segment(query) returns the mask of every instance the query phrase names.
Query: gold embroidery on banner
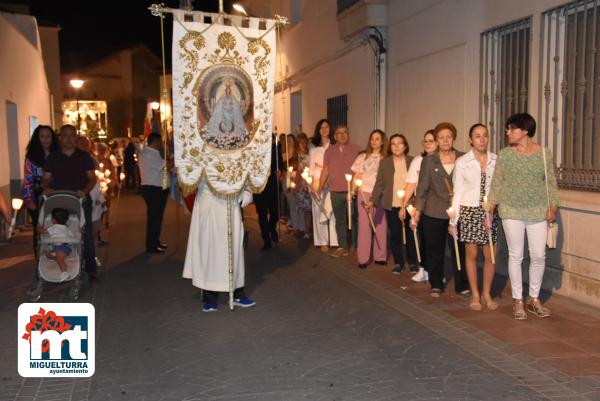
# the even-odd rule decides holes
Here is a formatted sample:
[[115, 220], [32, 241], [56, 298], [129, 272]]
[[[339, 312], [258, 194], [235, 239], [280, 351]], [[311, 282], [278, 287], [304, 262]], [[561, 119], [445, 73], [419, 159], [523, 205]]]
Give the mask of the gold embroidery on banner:
[[267, 42], [262, 39], [254, 39], [248, 43], [247, 49], [250, 54], [255, 55], [261, 47], [264, 51], [264, 55], [256, 57], [254, 59], [255, 76], [264, 93], [268, 92], [267, 91], [267, 83], [266, 72], [271, 63], [268, 60], [268, 56], [271, 51], [270, 47]]

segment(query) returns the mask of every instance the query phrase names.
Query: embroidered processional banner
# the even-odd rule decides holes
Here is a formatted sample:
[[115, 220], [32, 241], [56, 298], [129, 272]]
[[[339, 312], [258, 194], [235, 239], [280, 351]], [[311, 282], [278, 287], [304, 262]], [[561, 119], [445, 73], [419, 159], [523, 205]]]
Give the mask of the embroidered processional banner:
[[184, 21], [184, 11], [174, 12], [173, 55], [173, 95], [174, 153], [179, 182], [186, 195], [195, 191], [203, 179], [216, 195], [235, 195], [245, 188], [247, 182], [252, 191], [260, 192], [266, 183], [270, 168], [276, 43], [276, 21], [253, 19], [244, 28], [240, 17], [231, 17], [230, 25], [205, 23], [205, 18], [219, 18], [218, 14], [190, 13], [195, 21]]

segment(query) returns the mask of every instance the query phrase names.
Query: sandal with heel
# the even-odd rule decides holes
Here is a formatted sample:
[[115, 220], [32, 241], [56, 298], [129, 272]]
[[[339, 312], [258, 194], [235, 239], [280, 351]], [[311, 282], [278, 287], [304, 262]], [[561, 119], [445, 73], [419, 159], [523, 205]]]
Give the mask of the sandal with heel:
[[541, 318], [545, 318], [551, 316], [550, 309], [542, 305], [540, 300], [537, 298], [528, 297], [527, 304], [527, 311]]
[[513, 301], [513, 305], [514, 319], [517, 320], [525, 320], [527, 319], [527, 315], [525, 311], [523, 299], [514, 299]]

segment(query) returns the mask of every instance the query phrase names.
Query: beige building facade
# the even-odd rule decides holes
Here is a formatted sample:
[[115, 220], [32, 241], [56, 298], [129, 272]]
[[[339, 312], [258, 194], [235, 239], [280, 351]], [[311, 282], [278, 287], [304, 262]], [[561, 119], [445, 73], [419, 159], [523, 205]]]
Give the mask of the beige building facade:
[[[328, 116], [327, 100], [344, 94], [347, 98], [346, 119], [354, 141], [363, 147], [371, 129], [382, 128], [389, 134], [398, 132], [407, 135], [414, 155], [418, 150], [423, 133], [440, 121], [451, 121], [459, 131], [456, 147], [461, 150], [469, 150], [467, 130], [474, 123], [481, 121], [490, 127], [494, 151], [503, 147], [503, 121], [510, 111], [528, 110], [538, 121], [538, 134], [535, 139], [550, 147], [554, 152], [562, 176], [568, 174], [570, 165], [583, 166], [574, 173], [575, 180], [564, 180], [560, 194], [561, 199], [559, 248], [548, 252], [548, 266], [543, 287], [586, 303], [600, 306], [600, 197], [598, 190], [598, 170], [593, 160], [600, 158], [595, 146], [600, 142], [592, 123], [586, 122], [567, 124], [576, 114], [589, 116], [592, 112], [566, 107], [569, 94], [587, 88], [586, 96], [593, 95], [593, 78], [587, 73], [587, 81], [566, 74], [573, 69], [566, 43], [576, 26], [586, 26], [590, 44], [595, 3], [558, 0], [337, 0], [249, 0], [243, 2], [249, 14], [268, 17], [278, 13], [289, 17], [293, 23], [282, 31], [278, 55], [278, 80], [274, 124], [280, 133], [296, 131], [299, 124], [310, 136], [317, 119]], [[506, 252], [502, 250], [497, 269], [506, 275]], [[376, 53], [377, 30], [384, 39], [385, 52]], [[581, 153], [581, 163], [573, 161]]]
[[28, 15], [0, 12], [0, 93], [0, 192], [10, 205], [10, 198], [20, 196], [22, 183], [25, 151], [32, 131], [38, 124], [51, 124], [50, 91], [45, 73], [39, 34], [36, 19]]

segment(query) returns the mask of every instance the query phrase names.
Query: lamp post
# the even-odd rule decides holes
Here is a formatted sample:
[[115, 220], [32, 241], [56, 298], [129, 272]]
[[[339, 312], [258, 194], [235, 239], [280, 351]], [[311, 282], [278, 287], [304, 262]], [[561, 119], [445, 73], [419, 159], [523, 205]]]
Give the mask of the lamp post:
[[77, 131], [79, 135], [80, 133], [80, 122], [79, 101], [79, 89], [83, 86], [84, 82], [83, 80], [79, 79], [72, 79], [71, 81], [70, 79], [70, 84], [76, 91], [76, 101], [77, 123]]

